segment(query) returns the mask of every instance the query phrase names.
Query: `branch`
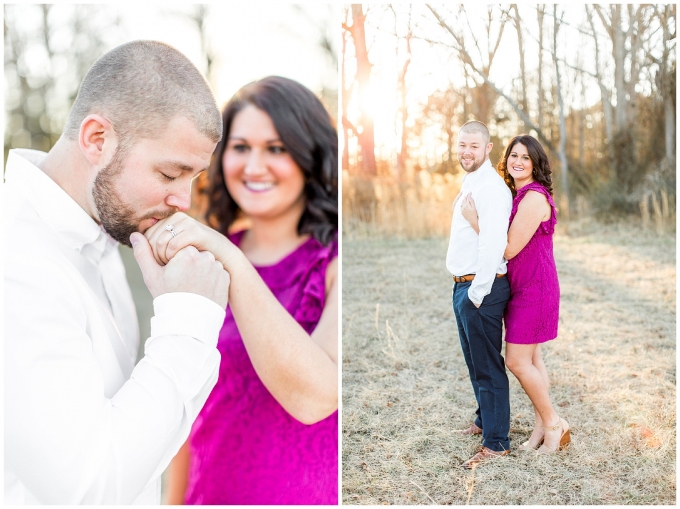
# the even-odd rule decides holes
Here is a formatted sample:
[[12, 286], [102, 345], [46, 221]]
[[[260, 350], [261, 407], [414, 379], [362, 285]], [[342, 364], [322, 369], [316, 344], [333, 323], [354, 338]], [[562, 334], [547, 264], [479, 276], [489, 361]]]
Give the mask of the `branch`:
[[[519, 106], [514, 100], [495, 85], [486, 74], [480, 71], [474, 64], [468, 53], [459, 48], [453, 48], [458, 51], [460, 59], [466, 64], [490, 87], [499, 95], [504, 98], [527, 126], [535, 131], [541, 140], [553, 153], [557, 152], [550, 140], [546, 137], [541, 128], [534, 124], [530, 118]], [[428, 4], [426, 4], [441, 26], [451, 34], [457, 40], [456, 36], [451, 28], [446, 24], [435, 10]]]

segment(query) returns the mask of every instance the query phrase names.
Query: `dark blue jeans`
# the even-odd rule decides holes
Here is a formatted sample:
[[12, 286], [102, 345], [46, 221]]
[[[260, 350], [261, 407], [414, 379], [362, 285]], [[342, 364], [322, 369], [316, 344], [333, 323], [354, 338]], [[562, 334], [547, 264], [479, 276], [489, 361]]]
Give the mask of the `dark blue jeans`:
[[502, 354], [502, 316], [510, 295], [510, 289], [507, 277], [495, 279], [490, 293], [484, 298], [481, 307], [477, 308], [469, 299], [468, 292], [471, 282], [453, 284], [453, 306], [458, 328], [462, 350], [468, 369], [477, 404], [475, 424], [483, 429], [483, 445], [494, 451], [509, 450], [510, 444], [508, 435], [510, 427], [509, 384]]

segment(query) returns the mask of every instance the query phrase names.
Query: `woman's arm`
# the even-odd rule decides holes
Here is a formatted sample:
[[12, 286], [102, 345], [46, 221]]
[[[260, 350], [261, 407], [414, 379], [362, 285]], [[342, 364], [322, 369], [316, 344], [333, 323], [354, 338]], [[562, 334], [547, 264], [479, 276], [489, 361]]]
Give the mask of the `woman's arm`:
[[526, 195], [519, 203], [516, 214], [510, 227], [508, 234], [508, 243], [504, 253], [504, 257], [509, 260], [515, 257], [526, 245], [540, 226], [540, 223], [550, 218], [551, 212], [551, 207], [544, 195], [535, 191], [528, 191]]
[[478, 215], [472, 194], [468, 193], [465, 198], [461, 206], [461, 212], [463, 216], [469, 223], [475, 232], [479, 235], [480, 232], [478, 219]]
[[277, 401], [296, 419], [306, 424], [314, 424], [332, 413], [338, 408], [338, 324], [337, 320], [338, 302], [337, 259], [328, 266], [332, 281], [321, 318], [313, 334], [309, 336], [277, 300], [239, 249], [240, 255], [233, 255], [225, 266], [236, 282], [230, 291], [230, 307], [252, 363], [260, 379]]
[[[194, 245], [198, 250], [210, 250], [231, 275], [229, 302], [231, 310], [251, 361], [260, 379], [277, 401], [296, 419], [307, 424], [318, 422], [334, 412], [338, 406], [338, 302], [337, 259], [332, 261], [327, 268], [327, 291], [326, 302], [319, 323], [311, 336], [302, 328], [274, 296], [240, 249], [219, 233], [182, 213], [177, 214], [156, 224], [145, 233], [161, 263], [165, 263], [185, 245]], [[166, 224], [173, 224], [177, 237], [164, 230]]]
[[171, 461], [168, 472], [168, 484], [166, 489], [167, 497], [166, 503], [169, 505], [184, 505], [185, 495], [188, 479], [190, 455], [188, 441], [188, 439], [182, 446], [175, 457]]

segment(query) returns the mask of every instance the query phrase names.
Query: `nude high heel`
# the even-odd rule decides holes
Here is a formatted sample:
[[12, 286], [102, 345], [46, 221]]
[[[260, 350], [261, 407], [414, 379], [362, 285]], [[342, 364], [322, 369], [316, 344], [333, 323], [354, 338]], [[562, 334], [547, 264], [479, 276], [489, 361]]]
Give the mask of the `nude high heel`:
[[549, 431], [555, 431], [561, 428], [562, 434], [557, 449], [551, 449], [543, 445], [537, 449], [537, 454], [548, 454], [557, 452], [557, 451], [565, 449], [571, 442], [569, 425], [567, 421], [561, 418], [554, 426], [543, 426], [543, 428]]
[[518, 448], [519, 451], [536, 451], [543, 443], [544, 439], [541, 439], [538, 444], [534, 447], [532, 447], [529, 440], [528, 440], [521, 444]]

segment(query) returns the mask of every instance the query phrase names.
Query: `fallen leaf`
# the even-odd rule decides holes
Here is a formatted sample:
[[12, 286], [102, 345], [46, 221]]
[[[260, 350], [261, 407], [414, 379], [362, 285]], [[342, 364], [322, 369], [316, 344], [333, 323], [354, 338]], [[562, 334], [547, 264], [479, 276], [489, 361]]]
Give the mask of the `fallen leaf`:
[[651, 429], [646, 426], [634, 423], [629, 426], [635, 428], [640, 436], [645, 442], [647, 446], [653, 448], [657, 448], [661, 446], [661, 442], [659, 438], [655, 435]]

